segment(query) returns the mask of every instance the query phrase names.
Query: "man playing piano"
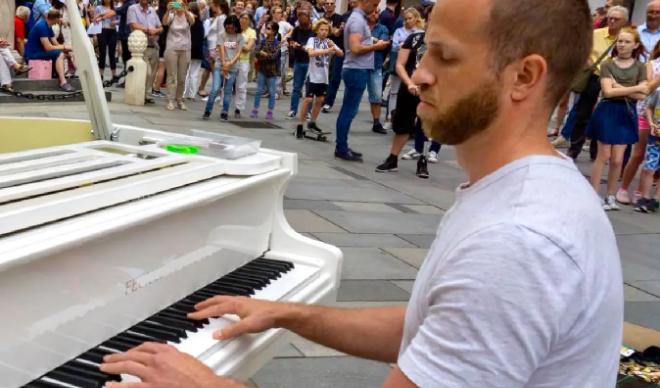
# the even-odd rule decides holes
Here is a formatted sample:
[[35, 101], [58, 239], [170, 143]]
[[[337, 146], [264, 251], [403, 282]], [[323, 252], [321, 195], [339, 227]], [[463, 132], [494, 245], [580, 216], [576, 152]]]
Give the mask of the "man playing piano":
[[[395, 364], [384, 382], [384, 387], [614, 387], [622, 332], [622, 280], [615, 236], [596, 195], [570, 160], [555, 152], [546, 139], [547, 120], [556, 104], [571, 84], [576, 71], [585, 64], [591, 47], [590, 11], [586, 0], [437, 0], [426, 35], [426, 49], [408, 89], [421, 97], [418, 111], [428, 135], [439, 142], [456, 146], [457, 158], [470, 180], [458, 189], [456, 203], [446, 214], [416, 281], [408, 308], [344, 309], [253, 300], [248, 298], [219, 296], [200, 303], [190, 319], [237, 314], [242, 320], [214, 334], [216, 339], [223, 340], [276, 327], [288, 329], [311, 340], [349, 354]], [[102, 371], [137, 375], [143, 383], [115, 383], [112, 387], [169, 387], [202, 388], [241, 386], [236, 382], [219, 377], [193, 359], [165, 345], [145, 344], [126, 353], [106, 357]]]

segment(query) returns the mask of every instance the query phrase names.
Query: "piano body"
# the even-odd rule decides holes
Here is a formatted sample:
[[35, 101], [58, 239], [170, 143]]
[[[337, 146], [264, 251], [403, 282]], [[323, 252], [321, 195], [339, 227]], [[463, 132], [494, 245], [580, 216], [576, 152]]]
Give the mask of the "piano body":
[[[0, 117], [0, 132], [17, 134], [60, 131], [56, 145], [45, 147], [42, 141], [19, 140], [23, 150], [0, 154], [0, 308], [3, 328], [0, 332], [0, 387], [101, 387], [107, 379], [132, 378], [103, 375], [96, 366], [104, 354], [125, 350], [144, 341], [167, 342], [201, 360], [219, 374], [247, 379], [272, 357], [285, 338], [283, 330], [273, 330], [228, 341], [214, 341], [210, 334], [232, 321], [230, 316], [195, 323], [184, 318], [195, 303], [215, 294], [245, 295], [265, 299], [312, 303], [334, 299], [343, 258], [339, 249], [296, 233], [287, 223], [283, 210], [283, 196], [289, 181], [297, 169], [296, 155], [262, 148], [256, 154], [232, 160], [197, 154], [172, 153], [163, 148], [163, 144], [196, 144], [200, 138], [111, 123], [92, 49], [79, 18], [71, 17], [74, 49], [91, 119], [89, 123], [52, 119]], [[77, 12], [74, 0], [66, 0], [70, 12]], [[85, 127], [91, 128], [94, 140], [86, 138]]]

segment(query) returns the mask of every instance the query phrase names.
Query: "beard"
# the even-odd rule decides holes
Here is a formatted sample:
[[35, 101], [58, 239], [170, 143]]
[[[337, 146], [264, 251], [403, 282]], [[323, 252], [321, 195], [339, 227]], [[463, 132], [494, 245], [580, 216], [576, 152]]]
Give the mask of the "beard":
[[495, 80], [482, 83], [475, 91], [464, 97], [446, 109], [430, 117], [421, 118], [424, 131], [426, 135], [441, 144], [452, 145], [459, 145], [487, 129], [495, 119], [499, 110], [498, 88]]

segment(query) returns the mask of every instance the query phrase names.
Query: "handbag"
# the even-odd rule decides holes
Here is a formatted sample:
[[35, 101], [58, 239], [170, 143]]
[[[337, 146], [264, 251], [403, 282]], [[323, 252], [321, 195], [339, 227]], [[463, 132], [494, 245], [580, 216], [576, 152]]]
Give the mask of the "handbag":
[[577, 75], [571, 85], [570, 91], [577, 93], [582, 93], [586, 88], [589, 80], [592, 74], [609, 53], [616, 43], [616, 42], [610, 45], [607, 50], [605, 50], [597, 60], [597, 61], [590, 66], [581, 70]]

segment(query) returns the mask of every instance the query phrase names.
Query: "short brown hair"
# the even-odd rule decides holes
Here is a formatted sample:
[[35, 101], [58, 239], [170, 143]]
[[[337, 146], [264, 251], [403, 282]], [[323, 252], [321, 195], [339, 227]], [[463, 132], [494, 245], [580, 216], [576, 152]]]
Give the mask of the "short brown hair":
[[584, 67], [593, 44], [591, 13], [587, 0], [527, 0], [523, 1], [507, 0], [493, 0], [487, 36], [491, 38], [491, 55], [493, 64], [498, 74], [508, 65], [517, 60], [532, 54], [538, 54], [546, 60], [548, 67], [548, 75], [546, 95], [548, 104], [554, 106], [568, 90], [578, 71]]
[[46, 19], [51, 20], [56, 20], [61, 18], [62, 16], [59, 10], [52, 8], [48, 10], [46, 14]]

